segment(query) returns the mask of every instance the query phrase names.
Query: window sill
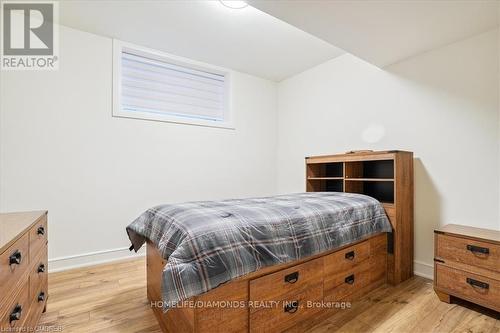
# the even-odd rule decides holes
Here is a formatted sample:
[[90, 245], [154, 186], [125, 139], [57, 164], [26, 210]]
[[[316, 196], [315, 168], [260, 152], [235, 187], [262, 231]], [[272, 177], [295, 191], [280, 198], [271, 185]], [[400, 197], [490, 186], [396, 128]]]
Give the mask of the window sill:
[[221, 122], [205, 120], [199, 120], [185, 119], [178, 117], [174, 117], [158, 115], [151, 114], [138, 112], [137, 113], [125, 112], [117, 112], [113, 112], [113, 117], [135, 119], [151, 121], [155, 121], [173, 123], [187, 125], [218, 128], [231, 130], [235, 130], [235, 125], [231, 122]]

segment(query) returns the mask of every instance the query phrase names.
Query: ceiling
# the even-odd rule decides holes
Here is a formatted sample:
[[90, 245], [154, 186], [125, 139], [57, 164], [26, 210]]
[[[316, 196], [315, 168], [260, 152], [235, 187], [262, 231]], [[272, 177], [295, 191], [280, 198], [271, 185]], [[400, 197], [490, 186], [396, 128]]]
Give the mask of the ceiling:
[[250, 6], [242, 9], [232, 9], [224, 6], [218, 1], [82, 1], [67, 0], [59, 2], [60, 23], [77, 29], [114, 38], [185, 57], [248, 73], [275, 81], [279, 81], [344, 53], [344, 51], [287, 23], [273, 17]]
[[329, 0], [248, 0], [251, 5], [337, 46], [375, 65], [382, 67], [440, 46], [454, 42], [497, 27], [498, 1], [464, 0], [449, 1], [409, 0], [352, 1]]

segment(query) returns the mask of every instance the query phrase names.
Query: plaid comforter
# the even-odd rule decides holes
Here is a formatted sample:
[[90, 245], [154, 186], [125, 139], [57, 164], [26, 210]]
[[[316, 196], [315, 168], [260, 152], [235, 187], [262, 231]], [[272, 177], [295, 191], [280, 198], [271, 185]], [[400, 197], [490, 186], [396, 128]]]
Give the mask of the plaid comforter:
[[184, 300], [208, 291], [226, 282], [257, 270], [263, 267], [298, 260], [345, 245], [373, 234], [391, 231], [391, 227], [381, 204], [376, 200], [368, 196], [358, 194], [330, 192], [317, 192], [283, 195], [270, 197], [216, 201], [208, 201], [163, 205], [148, 209], [126, 228], [133, 247], [137, 251], [147, 239], [156, 246], [167, 263], [163, 272], [162, 296], [165, 310]]

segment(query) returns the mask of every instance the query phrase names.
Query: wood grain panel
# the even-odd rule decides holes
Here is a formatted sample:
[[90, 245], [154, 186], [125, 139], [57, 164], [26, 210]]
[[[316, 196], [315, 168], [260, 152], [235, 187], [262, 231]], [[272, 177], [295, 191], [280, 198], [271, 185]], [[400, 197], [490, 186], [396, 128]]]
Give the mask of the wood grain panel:
[[[441, 259], [447, 262], [452, 261], [497, 271], [500, 271], [500, 245], [487, 242], [442, 234], [436, 234], [437, 244], [437, 258]], [[489, 253], [482, 253], [482, 251], [486, 251]]]
[[30, 288], [30, 299], [34, 299], [39, 294], [36, 294], [40, 291], [40, 287], [47, 284], [48, 272], [48, 259], [47, 248], [43, 249], [45, 250], [41, 250], [40, 256], [33, 261], [31, 266], [30, 281], [29, 280]]
[[438, 263], [436, 265], [436, 287], [439, 291], [443, 291], [456, 296], [491, 308], [500, 311], [500, 281], [492, 279], [472, 273], [448, 267]]
[[[250, 281], [250, 301], [259, 301], [278, 300], [284, 295], [292, 293], [299, 293], [323, 281], [323, 258], [319, 258], [302, 264], [297, 265], [291, 268], [285, 269]], [[251, 311], [256, 310], [252, 308]]]
[[47, 219], [46, 215], [43, 216], [37, 223], [33, 225], [29, 231], [29, 235], [30, 261], [34, 261], [38, 257], [42, 251], [46, 249], [48, 236]]
[[[29, 238], [28, 234], [24, 234], [13, 244], [2, 253], [0, 255], [0, 295], [5, 298], [16, 286], [28, 271], [29, 267]], [[20, 264], [10, 263], [10, 256], [16, 256], [20, 259]], [[2, 301], [0, 304], [0, 312], [6, 304]]]
[[334, 253], [324, 257], [324, 264], [325, 276], [331, 276], [337, 274], [341, 272], [345, 272], [350, 270], [356, 265], [368, 259], [370, 255], [370, 242], [363, 242]]
[[[0, 314], [0, 329], [4, 331], [15, 331], [16, 328], [22, 328], [26, 319], [28, 316], [30, 302], [29, 297], [29, 289], [28, 280], [27, 276], [25, 276], [20, 287], [17, 292], [9, 301]], [[20, 314], [17, 320], [12, 320], [10, 315], [16, 312]]]
[[367, 260], [359, 264], [348, 270], [329, 276], [325, 276], [324, 281], [324, 290], [325, 300], [332, 301], [340, 301], [353, 294], [358, 290], [370, 284], [370, 270], [371, 266], [370, 261]]
[[[321, 309], [317, 307], [311, 306], [309, 302], [314, 302], [322, 300], [323, 296], [323, 289], [321, 283], [297, 294], [291, 294], [286, 296], [275, 305], [275, 306], [250, 313], [250, 332], [281, 332], [293, 326], [299, 322], [308, 320]], [[295, 308], [296, 306], [296, 310], [289, 310]]]

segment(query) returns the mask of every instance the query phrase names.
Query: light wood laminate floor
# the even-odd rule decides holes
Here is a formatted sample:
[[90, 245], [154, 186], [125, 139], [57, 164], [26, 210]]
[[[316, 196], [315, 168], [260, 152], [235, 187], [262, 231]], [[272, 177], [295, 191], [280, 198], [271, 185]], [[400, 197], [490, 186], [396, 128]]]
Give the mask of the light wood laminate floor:
[[[83, 333], [88, 332], [161, 332], [157, 324], [146, 297], [145, 259], [141, 258], [136, 260], [127, 261], [49, 274], [49, 295], [47, 311], [41, 318], [41, 324], [52, 331], [73, 332]], [[402, 332], [435, 332], [500, 333], [500, 314], [465, 303], [461, 305], [441, 303], [433, 292], [431, 281], [419, 277], [415, 277], [395, 287], [387, 286], [381, 287], [371, 293], [362, 300], [355, 302], [350, 310], [341, 310], [313, 328], [311, 332]]]

